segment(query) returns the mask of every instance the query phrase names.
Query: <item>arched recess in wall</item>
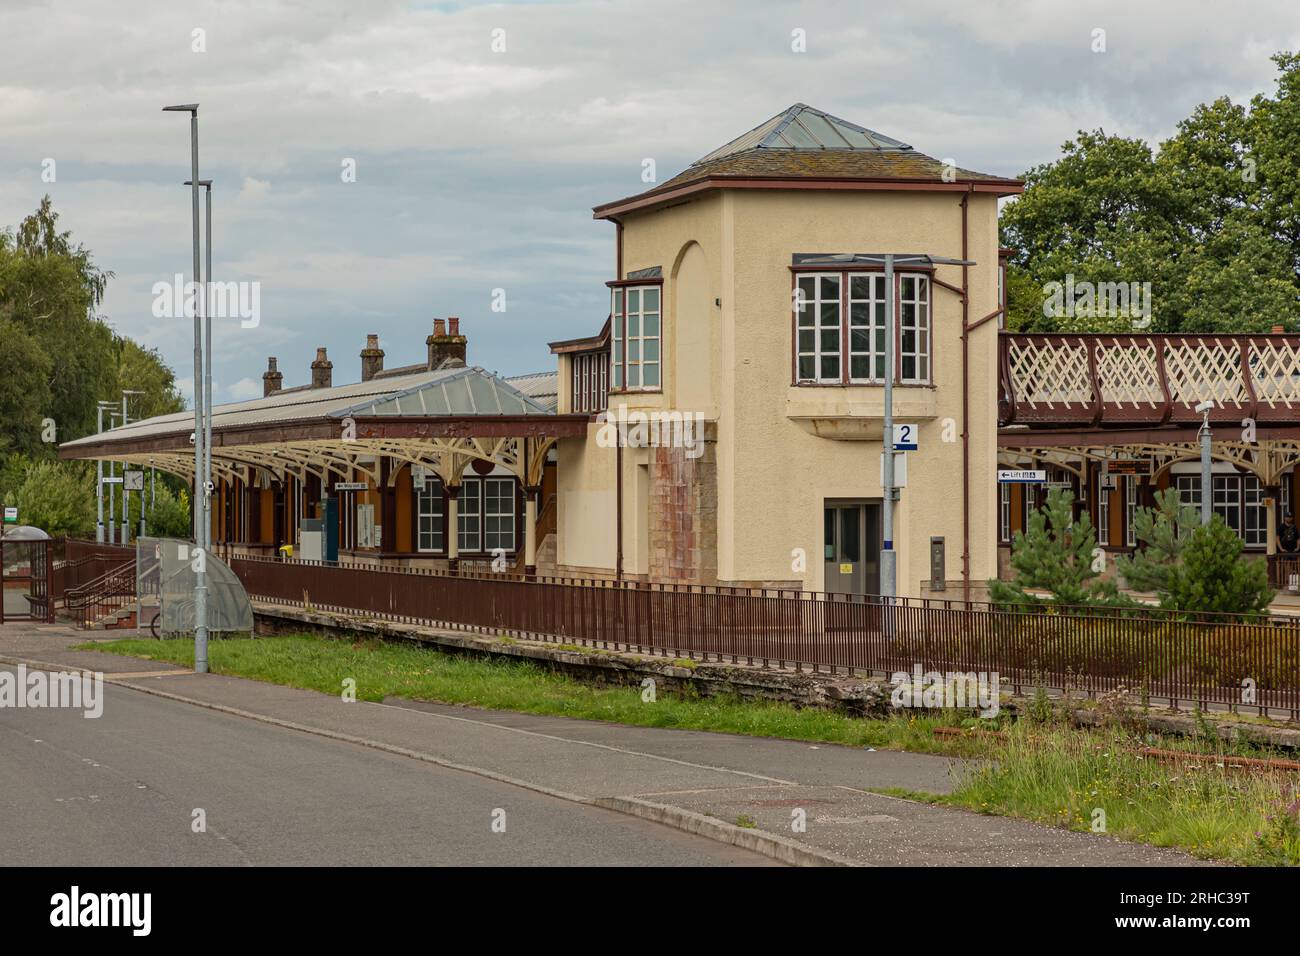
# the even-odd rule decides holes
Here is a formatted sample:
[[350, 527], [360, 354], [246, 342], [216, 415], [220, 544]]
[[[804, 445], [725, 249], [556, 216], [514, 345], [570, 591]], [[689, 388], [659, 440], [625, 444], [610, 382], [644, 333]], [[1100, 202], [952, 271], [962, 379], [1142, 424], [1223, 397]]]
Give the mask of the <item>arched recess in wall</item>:
[[678, 410], [693, 412], [703, 412], [709, 418], [716, 418], [715, 382], [716, 339], [714, 333], [714, 305], [706, 257], [698, 242], [689, 241], [679, 252], [671, 270], [670, 337], [664, 346], [673, 348], [673, 403]]

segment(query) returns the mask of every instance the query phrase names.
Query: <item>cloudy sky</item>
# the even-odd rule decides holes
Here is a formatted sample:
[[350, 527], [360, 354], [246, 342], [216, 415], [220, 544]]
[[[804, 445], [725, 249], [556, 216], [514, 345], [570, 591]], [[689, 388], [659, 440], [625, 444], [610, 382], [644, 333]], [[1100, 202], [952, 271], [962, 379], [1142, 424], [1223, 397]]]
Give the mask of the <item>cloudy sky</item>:
[[[804, 102], [982, 172], [1012, 175], [1055, 157], [1077, 128], [1098, 128], [1159, 141], [1198, 103], [1226, 94], [1239, 101], [1274, 87], [1271, 53], [1300, 45], [1300, 8], [1293, 0], [1122, 2], [781, 2], [682, 0], [493, 3], [374, 0], [221, 0], [206, 3], [0, 0], [0, 226], [14, 227], [49, 191], [66, 227], [115, 273], [102, 312], [116, 329], [160, 350], [189, 390], [193, 339], [188, 320], [152, 317], [153, 284], [190, 270], [188, 118], [159, 111], [164, 104], [200, 102], [201, 176], [214, 179], [214, 279], [261, 283], [260, 325], [217, 324], [214, 369], [219, 402], [259, 394], [266, 355], [277, 355], [288, 386], [305, 382], [316, 346], [328, 346], [336, 382], [356, 381], [366, 332], [379, 332], [389, 366], [420, 361], [433, 317], [460, 315], [473, 362], [508, 375], [554, 368], [547, 341], [595, 333], [603, 321], [614, 266], [613, 225], [591, 220], [591, 206], [641, 191], [642, 160], [654, 158], [660, 180], [795, 102]], [[505, 289], [507, 311], [492, 311], [492, 290]], [[1095, 29], [1105, 29], [1105, 53], [1092, 52]], [[795, 30], [805, 31], [806, 52], [791, 50]], [[343, 164], [355, 160], [356, 182], [343, 182]]]

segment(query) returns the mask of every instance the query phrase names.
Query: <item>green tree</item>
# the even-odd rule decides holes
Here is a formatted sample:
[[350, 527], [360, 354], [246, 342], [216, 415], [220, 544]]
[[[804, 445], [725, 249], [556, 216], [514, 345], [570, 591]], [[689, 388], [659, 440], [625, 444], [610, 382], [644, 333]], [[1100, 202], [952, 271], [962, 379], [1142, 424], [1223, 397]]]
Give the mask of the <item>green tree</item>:
[[1172, 488], [1155, 492], [1156, 508], [1140, 508], [1135, 510], [1133, 519], [1134, 535], [1138, 547], [1131, 556], [1117, 556], [1116, 561], [1117, 570], [1128, 587], [1141, 592], [1153, 592], [1164, 595], [1169, 592], [1171, 577], [1178, 566], [1186, 543], [1199, 525], [1199, 515], [1195, 509], [1182, 503], [1177, 490]]
[[[155, 537], [167, 537], [187, 539], [191, 536], [191, 530], [188, 494], [183, 490], [174, 494], [168, 486], [160, 481], [156, 488], [156, 498], [154, 506], [146, 511], [146, 525], [148, 534]], [[150, 493], [146, 489], [145, 495], [146, 501]]]
[[128, 338], [118, 339], [118, 353], [115, 394], [120, 394], [124, 389], [143, 393], [130, 397], [128, 407], [132, 420], [136, 420], [183, 411], [185, 407], [185, 401], [175, 384], [175, 374], [162, 360], [156, 350], [142, 346]]
[[19, 522], [41, 528], [52, 536], [93, 534], [96, 521], [93, 472], [82, 462], [39, 461], [28, 465], [21, 481], [11, 490], [5, 492], [4, 504], [18, 507]]
[[[1012, 581], [989, 580], [990, 598], [996, 604], [1032, 604], [1079, 605], [1115, 602], [1119, 596], [1113, 581], [1103, 581], [1094, 566], [1096, 538], [1089, 515], [1084, 511], [1076, 522], [1073, 518], [1073, 502], [1070, 493], [1062, 488], [1049, 491], [1045, 506], [1030, 515], [1027, 530], [1016, 534], [1012, 545], [1011, 564], [1016, 574]], [[1048, 592], [1046, 598], [1030, 592]]]
[[1282, 52], [1273, 58], [1279, 70], [1276, 94], [1255, 96], [1248, 109], [1224, 97], [1197, 107], [1155, 152], [1144, 141], [1109, 135], [1104, 130], [1080, 131], [1057, 160], [1025, 172], [1026, 192], [1002, 211], [1002, 243], [1017, 250], [1008, 277], [1008, 327], [1020, 331], [1125, 331], [1134, 324], [1130, 315], [1067, 318], [1043, 313], [1046, 285], [1073, 275], [1076, 282], [1151, 282], [1150, 329], [1168, 332], [1266, 332], [1276, 323], [1294, 329], [1300, 324], [1300, 184], [1293, 172], [1300, 164], [1300, 55]]
[[1168, 590], [1161, 605], [1177, 610], [1193, 612], [1217, 612], [1243, 616], [1265, 612], [1273, 597], [1265, 562], [1259, 559], [1242, 559], [1242, 539], [1216, 514], [1209, 524], [1197, 527], [1183, 546], [1180, 562], [1173, 567], [1168, 579]]

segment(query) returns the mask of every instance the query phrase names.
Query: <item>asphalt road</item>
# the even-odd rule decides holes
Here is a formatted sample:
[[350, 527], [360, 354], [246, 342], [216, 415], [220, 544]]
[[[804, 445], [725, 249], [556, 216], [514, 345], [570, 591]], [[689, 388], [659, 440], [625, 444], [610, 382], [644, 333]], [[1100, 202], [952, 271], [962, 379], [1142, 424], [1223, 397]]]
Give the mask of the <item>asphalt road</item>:
[[[78, 710], [0, 708], [0, 863], [11, 865], [632, 865], [774, 865], [759, 855], [603, 809], [577, 804], [471, 774], [106, 685], [103, 717], [86, 720]], [[193, 832], [194, 810], [202, 810], [207, 832]]]

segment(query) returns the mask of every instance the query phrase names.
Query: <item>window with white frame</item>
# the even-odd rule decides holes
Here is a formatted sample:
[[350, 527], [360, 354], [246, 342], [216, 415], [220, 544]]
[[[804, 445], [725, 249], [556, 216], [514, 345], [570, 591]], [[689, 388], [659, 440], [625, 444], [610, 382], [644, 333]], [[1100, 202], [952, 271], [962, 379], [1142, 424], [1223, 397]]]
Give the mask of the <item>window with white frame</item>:
[[1213, 495], [1212, 508], [1214, 513], [1220, 515], [1228, 526], [1240, 535], [1242, 531], [1241, 510], [1241, 482], [1238, 476], [1212, 476]]
[[462, 552], [478, 552], [482, 550], [481, 522], [481, 478], [463, 478], [458, 503], [458, 549]]
[[929, 282], [927, 277], [903, 275], [899, 283], [899, 331], [900, 381], [906, 383], [924, 383], [929, 381], [930, 334], [929, 307]]
[[513, 478], [486, 478], [484, 482], [483, 495], [484, 551], [493, 551], [500, 549], [507, 551], [515, 551], [515, 483]]
[[851, 382], [883, 382], [885, 373], [885, 279], [883, 274], [849, 275], [849, 378]]
[[798, 367], [799, 380], [831, 383], [841, 382], [841, 326], [840, 303], [842, 275], [836, 274], [799, 275], [796, 296]]
[[1243, 477], [1242, 482], [1243, 514], [1243, 530], [1242, 537], [1246, 546], [1263, 547], [1267, 542], [1267, 509], [1263, 502], [1265, 497], [1264, 489], [1258, 478], [1252, 475]]
[[658, 390], [661, 386], [661, 365], [660, 350], [661, 328], [661, 291], [658, 285], [617, 287], [612, 291], [611, 316], [613, 388], [631, 390]]
[[[1243, 521], [1242, 508], [1242, 481], [1239, 475], [1213, 475], [1212, 480], [1211, 512], [1220, 516], [1229, 527], [1245, 540], [1242, 530]], [[1181, 502], [1196, 509], [1198, 513], [1201, 505], [1201, 480], [1199, 475], [1179, 475], [1176, 479], [1176, 485]]]
[[421, 552], [441, 552], [444, 548], [444, 512], [443, 489], [441, 480], [435, 476], [426, 476], [425, 480], [416, 486], [417, 496], [417, 550]]
[[[837, 273], [803, 273], [796, 276], [795, 305], [795, 377], [798, 382], [828, 384], [880, 383], [885, 377], [885, 314], [888, 291], [883, 273], [846, 271]], [[923, 274], [901, 274], [896, 278], [895, 307], [896, 382], [909, 384], [929, 384], [931, 376], [930, 278]]]
[[572, 358], [572, 410], [576, 413], [605, 411], [607, 404], [608, 381], [607, 377], [610, 364], [610, 353], [604, 350], [599, 351], [575, 353]]

